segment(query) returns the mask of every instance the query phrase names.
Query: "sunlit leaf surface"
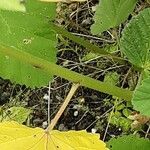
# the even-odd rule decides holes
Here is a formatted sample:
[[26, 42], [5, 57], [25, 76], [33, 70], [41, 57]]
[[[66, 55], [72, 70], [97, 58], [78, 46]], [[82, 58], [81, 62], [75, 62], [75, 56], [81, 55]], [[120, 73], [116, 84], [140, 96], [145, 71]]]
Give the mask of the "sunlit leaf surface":
[[20, 11], [25, 12], [25, 10], [26, 10], [24, 5], [22, 0], [22, 3], [21, 0], [0, 0], [0, 9], [7, 10], [16, 11]]
[[19, 124], [15, 122], [3, 122], [5, 123], [0, 123], [0, 149], [3, 150], [53, 150], [108, 150], [105, 143], [104, 142], [99, 140], [99, 135], [97, 134], [88, 133], [85, 131], [72, 131], [62, 132], [55, 130], [48, 132], [40, 128], [30, 128]]
[[[56, 57], [56, 48], [55, 50], [56, 42], [56, 33], [52, 32], [49, 26], [49, 21], [54, 19], [55, 15], [55, 8], [56, 10], [55, 4], [44, 3], [33, 0], [26, 1], [26, 9], [27, 9], [26, 13], [18, 12], [7, 11], [1, 10], [0, 13], [0, 45], [7, 46], [5, 47], [16, 49], [20, 51], [24, 51], [48, 61], [55, 63]], [[24, 84], [31, 87], [39, 87], [48, 84], [49, 80], [52, 79], [52, 74], [51, 76], [47, 75], [36, 66], [31, 66], [17, 60], [4, 55], [0, 54], [0, 65], [1, 67], [0, 72], [0, 76], [6, 79], [9, 79], [17, 83]]]

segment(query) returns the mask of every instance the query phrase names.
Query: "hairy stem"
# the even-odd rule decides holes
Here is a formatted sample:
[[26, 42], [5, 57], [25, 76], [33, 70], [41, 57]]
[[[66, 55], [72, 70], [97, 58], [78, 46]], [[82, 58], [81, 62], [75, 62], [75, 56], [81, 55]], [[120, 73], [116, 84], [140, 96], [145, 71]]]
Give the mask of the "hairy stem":
[[[68, 38], [73, 41], [89, 50], [91, 52], [96, 53], [100, 55], [106, 56], [114, 60], [115, 61], [120, 62], [118, 63], [125, 64], [126, 62], [126, 60], [120, 57], [118, 57], [106, 51], [105, 48], [101, 48], [98, 46], [94, 44], [90, 43], [90, 41], [89, 40], [85, 40], [85, 39], [74, 35], [69, 32], [61, 27], [58, 26], [53, 23], [50, 22], [50, 28], [59, 34], [63, 35], [64, 37]], [[113, 45], [112, 43], [109, 47], [109, 48], [111, 47], [115, 47], [114, 43]]]
[[18, 60], [24, 63], [31, 65], [35, 68], [35, 67], [33, 66], [37, 66], [36, 68], [39, 69], [48, 74], [56, 75], [71, 81], [74, 83], [78, 83], [82, 86], [84, 86], [98, 91], [112, 95], [122, 99], [131, 100], [133, 92], [126, 89], [123, 89], [116, 86], [111, 85], [107, 83], [103, 82], [97, 80], [84, 75], [83, 75], [62, 67], [53, 63], [47, 61], [32, 55], [28, 53], [11, 48], [5, 47], [7, 46], [0, 45], [0, 53], [4, 55], [5, 57], [6, 55], [8, 56]]

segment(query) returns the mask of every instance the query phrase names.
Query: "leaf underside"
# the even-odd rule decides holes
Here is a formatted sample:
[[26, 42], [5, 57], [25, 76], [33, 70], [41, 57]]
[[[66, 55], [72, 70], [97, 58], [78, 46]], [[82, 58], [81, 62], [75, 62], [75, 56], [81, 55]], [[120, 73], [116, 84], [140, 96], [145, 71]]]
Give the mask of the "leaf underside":
[[150, 44], [150, 8], [147, 8], [141, 12], [134, 18], [131, 21], [126, 27], [123, 32], [123, 34], [121, 40], [121, 49], [128, 58], [131, 63], [132, 63], [136, 66], [145, 69], [149, 69], [150, 65]]
[[140, 111], [141, 114], [144, 115], [149, 116], [150, 118], [150, 78], [146, 78], [148, 79], [143, 80], [142, 84], [136, 88], [136, 89], [133, 96], [132, 103], [135, 110]]

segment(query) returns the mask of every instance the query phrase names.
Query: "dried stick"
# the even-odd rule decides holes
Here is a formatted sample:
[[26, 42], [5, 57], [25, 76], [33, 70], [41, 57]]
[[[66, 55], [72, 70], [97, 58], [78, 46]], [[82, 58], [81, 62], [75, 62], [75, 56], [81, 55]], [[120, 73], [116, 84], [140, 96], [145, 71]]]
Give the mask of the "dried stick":
[[78, 88], [79, 86], [79, 84], [73, 84], [70, 91], [69, 92], [64, 102], [59, 110], [52, 121], [51, 120], [51, 124], [48, 126], [47, 131], [51, 132], [49, 131], [53, 130], [54, 127], [61, 116], [69, 103], [74, 94]]

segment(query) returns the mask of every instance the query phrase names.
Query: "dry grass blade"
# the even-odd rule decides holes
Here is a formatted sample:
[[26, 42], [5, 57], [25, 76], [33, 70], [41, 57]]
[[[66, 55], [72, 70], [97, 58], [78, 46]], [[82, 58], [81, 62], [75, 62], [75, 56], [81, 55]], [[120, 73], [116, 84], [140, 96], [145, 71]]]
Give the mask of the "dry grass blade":
[[78, 89], [79, 85], [80, 84], [73, 84], [70, 91], [67, 96], [65, 100], [64, 101], [64, 102], [61, 107], [52, 121], [48, 128], [49, 131], [53, 130], [54, 127], [61, 116], [68, 104], [76, 91]]

